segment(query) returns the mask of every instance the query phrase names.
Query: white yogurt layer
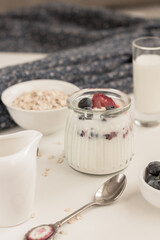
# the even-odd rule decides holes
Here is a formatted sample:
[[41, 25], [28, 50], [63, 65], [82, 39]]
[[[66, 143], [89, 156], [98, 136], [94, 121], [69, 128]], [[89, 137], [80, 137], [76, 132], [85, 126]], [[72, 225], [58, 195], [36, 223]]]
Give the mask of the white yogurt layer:
[[82, 172], [93, 174], [107, 174], [119, 171], [127, 166], [132, 158], [133, 152], [133, 138], [132, 123], [128, 112], [123, 113], [113, 118], [109, 118], [105, 121], [100, 120], [100, 114], [96, 119], [95, 116], [90, 120], [80, 120], [79, 117], [80, 115], [72, 111], [70, 111], [66, 128], [65, 141], [65, 152], [69, 165], [75, 169]]

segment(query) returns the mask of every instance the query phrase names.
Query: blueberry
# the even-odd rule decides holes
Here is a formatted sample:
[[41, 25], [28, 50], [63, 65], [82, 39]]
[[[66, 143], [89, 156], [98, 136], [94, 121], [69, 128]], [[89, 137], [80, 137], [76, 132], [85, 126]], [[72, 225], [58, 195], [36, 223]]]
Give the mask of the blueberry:
[[110, 110], [116, 108], [113, 106], [108, 106], [107, 105], [106, 110]]
[[93, 106], [92, 101], [90, 98], [83, 98], [83, 100], [82, 98], [78, 104], [78, 107], [83, 109], [86, 108], [92, 108], [92, 104]]
[[155, 161], [150, 163], [149, 163], [146, 169], [147, 173], [149, 173], [156, 176], [160, 174], [160, 162], [159, 161]]
[[92, 137], [97, 138], [98, 138], [98, 133], [95, 132], [94, 128], [91, 128], [90, 131], [90, 138], [94, 138]]
[[90, 136], [91, 138], [94, 137], [95, 133], [94, 134], [94, 129], [91, 129]]
[[150, 186], [158, 190], [160, 190], [160, 180], [150, 180], [148, 183]]
[[152, 180], [159, 180], [159, 175], [158, 177], [153, 175], [149, 173], [146, 173], [145, 180], [147, 183]]

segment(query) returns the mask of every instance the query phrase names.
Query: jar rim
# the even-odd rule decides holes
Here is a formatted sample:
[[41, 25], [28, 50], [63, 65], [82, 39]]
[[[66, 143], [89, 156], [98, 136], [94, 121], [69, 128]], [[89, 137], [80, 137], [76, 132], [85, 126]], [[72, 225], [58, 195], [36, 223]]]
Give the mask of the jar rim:
[[[131, 104], [131, 100], [130, 96], [123, 92], [119, 90], [110, 88], [87, 88], [85, 89], [79, 90], [70, 95], [67, 99], [67, 105], [69, 109], [71, 109], [76, 112], [81, 113], [91, 113], [91, 112], [95, 114], [105, 114], [105, 116], [115, 115], [118, 114], [122, 113], [126, 111], [130, 108]], [[92, 110], [87, 109], [83, 109], [78, 107], [78, 104], [76, 107], [76, 99], [83, 95], [88, 94], [101, 93], [107, 95], [107, 93], [110, 95], [114, 96], [119, 99], [121, 98], [123, 100], [124, 104], [124, 106], [120, 106], [119, 108], [114, 108], [110, 110], [107, 111], [103, 109], [90, 109]]]

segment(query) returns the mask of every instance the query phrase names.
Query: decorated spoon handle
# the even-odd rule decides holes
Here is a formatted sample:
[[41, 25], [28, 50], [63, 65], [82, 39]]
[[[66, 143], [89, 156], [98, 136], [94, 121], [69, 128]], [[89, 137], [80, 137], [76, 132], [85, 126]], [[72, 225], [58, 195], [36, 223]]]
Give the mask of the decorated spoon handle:
[[62, 225], [71, 219], [87, 209], [97, 204], [95, 203], [97, 202], [92, 201], [94, 202], [91, 202], [85, 205], [79, 209], [69, 215], [61, 220], [55, 223], [57, 226], [58, 227], [62, 226]]
[[53, 240], [54, 236], [56, 233], [59, 227], [60, 227], [66, 222], [72, 218], [88, 208], [97, 204], [97, 203], [93, 201], [87, 204], [78, 210], [74, 212], [68, 216], [59, 221], [54, 224], [46, 224], [35, 227], [28, 231], [25, 235], [24, 240]]

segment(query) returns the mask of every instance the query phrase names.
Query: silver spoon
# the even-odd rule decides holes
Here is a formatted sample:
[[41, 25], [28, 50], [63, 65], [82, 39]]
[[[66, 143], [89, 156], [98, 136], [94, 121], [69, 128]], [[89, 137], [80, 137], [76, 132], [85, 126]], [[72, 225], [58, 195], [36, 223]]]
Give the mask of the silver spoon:
[[69, 215], [61, 220], [53, 224], [46, 224], [35, 227], [26, 233], [24, 240], [52, 240], [58, 229], [60, 227], [69, 220], [88, 208], [94, 206], [104, 206], [109, 204], [118, 199], [119, 197], [122, 193], [126, 185], [127, 179], [126, 181], [126, 176], [123, 174], [117, 174], [108, 180], [99, 188], [94, 197], [93, 201], [87, 204], [78, 210]]

